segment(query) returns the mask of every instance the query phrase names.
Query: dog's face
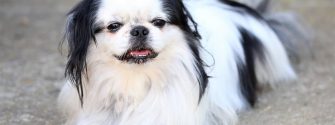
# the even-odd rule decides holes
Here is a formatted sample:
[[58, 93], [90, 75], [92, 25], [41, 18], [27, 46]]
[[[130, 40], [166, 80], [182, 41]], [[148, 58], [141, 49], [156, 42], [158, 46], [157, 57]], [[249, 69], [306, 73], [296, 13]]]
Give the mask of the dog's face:
[[125, 63], [139, 64], [143, 64], [156, 58], [162, 51], [165, 47], [172, 43], [174, 39], [172, 34], [181, 34], [180, 30], [176, 26], [171, 24], [167, 13], [163, 5], [162, 1], [158, 0], [101, 0], [100, 7], [97, 12], [96, 23], [100, 31], [96, 33], [98, 45], [99, 43], [105, 51], [111, 55], [110, 58], [114, 58]]
[[[90, 46], [94, 40], [101, 54], [106, 54], [113, 58], [126, 64], [144, 64], [153, 61], [156, 57], [162, 55], [160, 54], [165, 52], [162, 50], [172, 50], [167, 48], [176, 42], [181, 42], [186, 40], [185, 34], [192, 34], [191, 28], [188, 25], [189, 16], [187, 14], [183, 3], [179, 0], [85, 0], [75, 8], [71, 13], [69, 32], [79, 32], [78, 36], [70, 36], [73, 39], [81, 40], [75, 37], [89, 37], [81, 35], [86, 34], [90, 35], [90, 40], [87, 40], [86, 46]], [[76, 42], [73, 45], [73, 49], [77, 49], [75, 44], [81, 44], [83, 40], [79, 41], [72, 40]], [[87, 28], [82, 27], [88, 25], [92, 25]], [[85, 32], [85, 30], [92, 31], [89, 33]], [[85, 20], [87, 20], [86, 24], [82, 24]], [[71, 38], [70, 38], [69, 42], [71, 42]]]
[[[198, 61], [200, 60], [199, 53], [199, 43], [198, 39], [200, 37], [196, 29], [196, 24], [188, 12], [181, 0], [83, 0], [69, 13], [69, 17], [66, 37], [69, 44], [69, 58], [66, 69], [66, 73], [75, 84], [80, 92], [82, 85], [82, 75], [87, 69], [87, 60], [97, 59], [96, 63], [106, 63], [124, 65], [138, 65], [142, 66], [154, 62], [162, 60], [175, 60], [171, 57], [177, 57], [181, 61], [183, 57], [180, 53], [189, 54], [186, 56], [193, 58]], [[202, 63], [196, 62], [200, 68]], [[194, 26], [192, 29], [190, 26]]]

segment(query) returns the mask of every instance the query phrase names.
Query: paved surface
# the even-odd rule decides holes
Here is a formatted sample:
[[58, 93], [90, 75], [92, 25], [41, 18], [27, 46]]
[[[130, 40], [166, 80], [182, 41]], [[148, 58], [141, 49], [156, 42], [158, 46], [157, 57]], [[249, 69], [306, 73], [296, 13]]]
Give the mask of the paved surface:
[[[61, 56], [57, 49], [58, 45], [61, 40], [66, 12], [72, 7], [77, 0], [0, 0], [0, 125], [60, 125], [63, 120], [58, 114], [55, 101], [63, 79], [63, 69], [65, 60], [65, 56]], [[310, 25], [315, 33], [316, 40], [313, 47], [315, 59], [306, 59], [299, 67], [300, 80], [293, 84], [280, 86], [275, 90], [270, 90], [263, 93], [256, 108], [241, 114], [241, 125], [335, 125], [335, 82], [334, 78], [335, 74], [335, 44], [334, 39], [335, 33], [334, 29], [335, 23], [335, 0], [279, 0], [281, 8], [292, 9], [303, 15], [306, 23]]]

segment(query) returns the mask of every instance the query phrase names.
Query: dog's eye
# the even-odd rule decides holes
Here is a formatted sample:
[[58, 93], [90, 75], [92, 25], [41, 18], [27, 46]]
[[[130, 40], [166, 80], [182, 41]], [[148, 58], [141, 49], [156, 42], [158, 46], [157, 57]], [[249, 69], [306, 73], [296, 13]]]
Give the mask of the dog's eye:
[[109, 31], [114, 32], [118, 31], [122, 26], [122, 24], [120, 23], [113, 23], [109, 25], [108, 24], [107, 28]]
[[157, 27], [162, 28], [164, 25], [165, 27], [166, 21], [165, 20], [159, 19], [154, 19], [152, 22], [153, 25]]

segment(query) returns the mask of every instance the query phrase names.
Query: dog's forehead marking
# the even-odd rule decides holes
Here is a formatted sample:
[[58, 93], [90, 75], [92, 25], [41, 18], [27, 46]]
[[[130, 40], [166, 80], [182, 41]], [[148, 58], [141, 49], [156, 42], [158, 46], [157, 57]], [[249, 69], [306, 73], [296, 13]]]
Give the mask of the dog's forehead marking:
[[102, 0], [98, 11], [97, 18], [98, 22], [108, 23], [111, 21], [121, 21], [125, 22], [134, 21], [147, 21], [157, 17], [163, 18], [167, 18], [167, 14], [163, 12], [163, 8], [162, 1], [160, 0]]

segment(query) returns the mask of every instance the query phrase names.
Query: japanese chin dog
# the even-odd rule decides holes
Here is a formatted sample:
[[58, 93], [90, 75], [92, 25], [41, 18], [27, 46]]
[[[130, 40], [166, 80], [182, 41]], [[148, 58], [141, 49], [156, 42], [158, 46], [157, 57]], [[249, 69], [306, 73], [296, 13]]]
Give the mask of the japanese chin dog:
[[266, 12], [268, 0], [262, 1], [257, 7], [251, 7], [235, 1], [227, 0], [82, 0], [69, 14], [65, 37], [68, 42], [69, 52], [66, 70], [66, 74], [68, 81], [64, 86], [59, 97], [59, 103], [67, 118], [66, 125], [235, 125], [237, 120], [237, 113], [254, 105], [257, 100], [257, 87], [267, 84], [273, 85], [297, 78], [290, 62], [291, 51], [289, 44], [296, 41], [295, 37], [299, 37], [300, 25], [288, 16], [273, 16]]

